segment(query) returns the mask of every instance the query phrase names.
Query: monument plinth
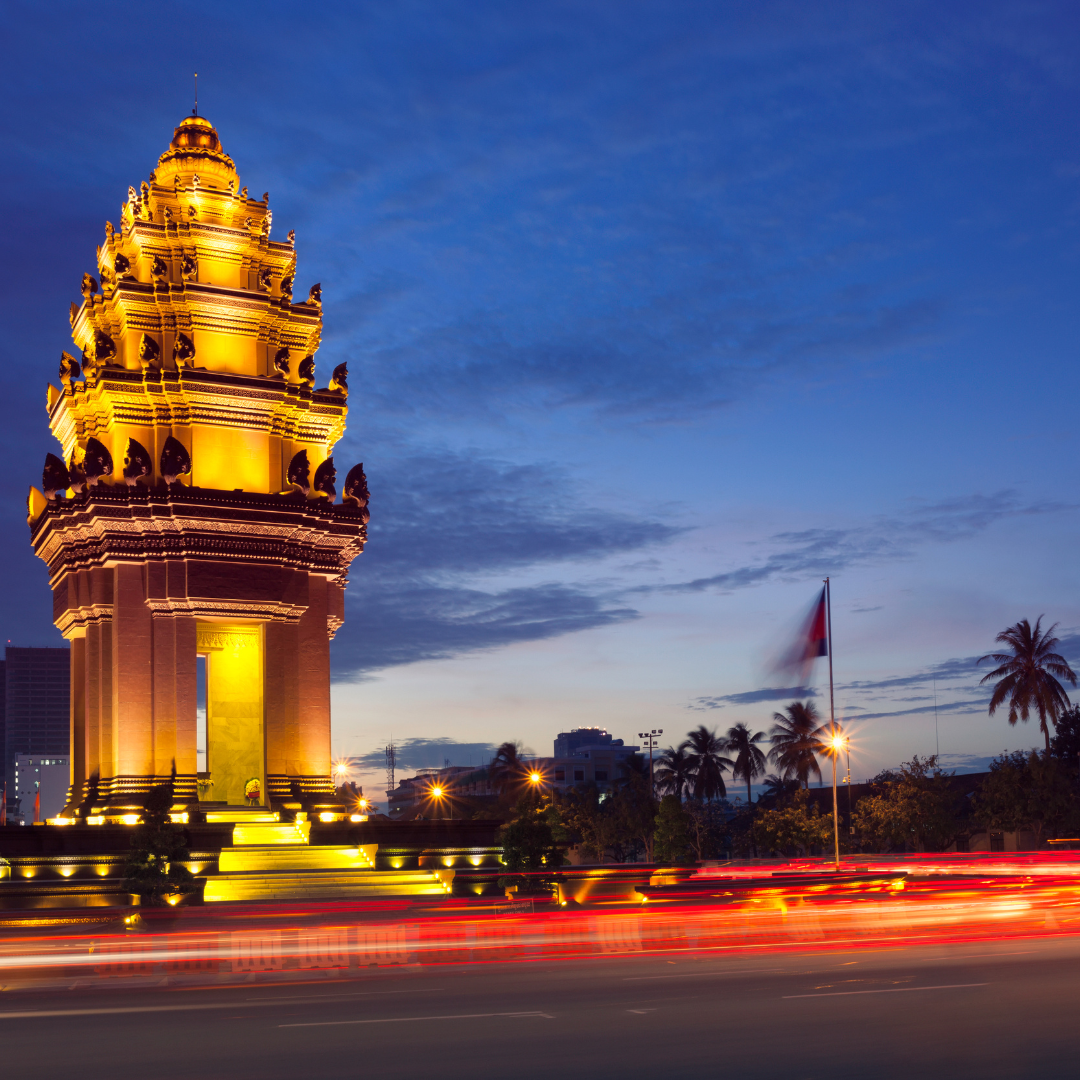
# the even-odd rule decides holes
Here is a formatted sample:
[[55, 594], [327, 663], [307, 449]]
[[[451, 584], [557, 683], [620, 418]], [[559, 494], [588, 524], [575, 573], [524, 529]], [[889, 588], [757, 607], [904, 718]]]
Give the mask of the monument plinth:
[[[129, 189], [118, 227], [106, 222], [105, 244], [98, 249], [97, 276], [84, 275], [82, 304], [71, 308], [72, 334], [82, 359], [62, 354], [59, 387], [48, 387], [49, 424], [63, 451], [46, 459], [42, 491], [32, 487], [27, 508], [34, 550], [48, 565], [56, 625], [71, 643], [71, 794], [63, 817], [96, 823], [133, 820], [149, 787], [171, 781], [176, 812], [195, 805], [199, 784], [218, 803], [338, 813], [330, 771], [330, 640], [342, 623], [348, 567], [366, 540], [367, 490], [361, 465], [350, 472], [337, 503], [332, 449], [345, 430], [348, 386], [344, 364], [336, 368], [327, 388], [314, 388], [322, 317], [319, 285], [301, 303], [292, 300], [296, 261], [293, 239], [273, 241], [268, 198], [250, 199], [210, 122], [196, 115], [183, 120], [149, 180]], [[206, 656], [206, 764], [197, 761], [197, 658]]]

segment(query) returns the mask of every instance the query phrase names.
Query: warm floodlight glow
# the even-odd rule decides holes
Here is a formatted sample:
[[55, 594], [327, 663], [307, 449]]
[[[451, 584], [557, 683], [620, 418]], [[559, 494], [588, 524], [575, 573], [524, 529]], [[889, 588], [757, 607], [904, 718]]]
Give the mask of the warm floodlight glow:
[[337, 776], [341, 777], [347, 775], [348, 771], [348, 764], [344, 761], [335, 762], [334, 770]]
[[432, 797], [438, 799], [443, 797], [444, 793], [443, 788], [436, 786], [431, 789], [431, 793]]
[[529, 781], [533, 784], [537, 784], [541, 782], [542, 778], [541, 773], [533, 771], [529, 776]]

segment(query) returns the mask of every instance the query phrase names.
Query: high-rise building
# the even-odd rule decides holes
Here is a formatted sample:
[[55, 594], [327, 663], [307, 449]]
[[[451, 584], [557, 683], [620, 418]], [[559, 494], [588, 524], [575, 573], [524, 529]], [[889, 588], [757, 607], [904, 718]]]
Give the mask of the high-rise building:
[[43, 755], [49, 757], [68, 755], [70, 748], [70, 653], [68, 648], [28, 648], [7, 646], [0, 668], [2, 681], [3, 727], [0, 750], [3, 754], [3, 775], [7, 783], [9, 802], [16, 791], [14, 772], [16, 755]]

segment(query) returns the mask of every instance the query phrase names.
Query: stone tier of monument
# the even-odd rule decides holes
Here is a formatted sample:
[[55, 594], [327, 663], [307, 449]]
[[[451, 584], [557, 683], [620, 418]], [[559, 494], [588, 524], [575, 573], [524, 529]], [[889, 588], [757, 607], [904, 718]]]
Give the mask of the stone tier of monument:
[[[362, 465], [351, 469], [338, 502], [332, 449], [345, 430], [348, 387], [344, 364], [317, 390], [315, 357], [321, 334], [321, 292], [316, 284], [300, 303], [292, 297], [297, 264], [293, 237], [272, 241], [268, 197], [250, 198], [210, 122], [194, 115], [184, 120], [147, 181], [129, 189], [117, 227], [107, 222], [94, 273], [83, 276], [83, 303], [71, 307], [71, 328], [79, 356], [62, 354], [59, 387], [48, 387], [48, 418], [60, 452], [47, 455], [41, 490], [32, 487], [27, 509], [34, 551], [48, 564], [56, 625], [71, 644], [71, 794], [60, 820], [101, 824], [135, 822], [149, 787], [171, 782], [180, 820], [203, 800], [341, 818], [348, 810], [336, 799], [330, 771], [330, 640], [342, 623], [348, 568], [366, 540], [367, 490]], [[197, 658], [206, 656], [206, 764], [197, 762]]]

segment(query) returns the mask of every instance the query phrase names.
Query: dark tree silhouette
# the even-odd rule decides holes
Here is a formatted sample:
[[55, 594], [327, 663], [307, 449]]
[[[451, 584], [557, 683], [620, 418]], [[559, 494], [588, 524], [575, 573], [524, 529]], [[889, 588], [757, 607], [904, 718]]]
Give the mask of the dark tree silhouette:
[[693, 767], [693, 783], [692, 792], [695, 799], [706, 801], [724, 797], [727, 793], [723, 777], [724, 770], [732, 767], [734, 763], [722, 755], [726, 749], [726, 743], [714, 732], [708, 731], [703, 724], [689, 734], [686, 744], [688, 748]]
[[726, 750], [735, 755], [732, 770], [732, 777], [745, 779], [747, 787], [747, 806], [751, 805], [751, 783], [753, 778], [764, 774], [766, 766], [766, 756], [757, 744], [766, 737], [763, 732], [752, 733], [744, 723], [738, 723], [728, 730], [726, 737]]
[[772, 774], [765, 777], [764, 784], [765, 790], [758, 800], [774, 807], [788, 800], [801, 786], [797, 779], [785, 778]]
[[1026, 618], [998, 634], [995, 640], [1010, 647], [1011, 652], [989, 654], [980, 658], [977, 663], [991, 660], [999, 666], [985, 676], [980, 684], [993, 680], [998, 680], [987, 711], [992, 717], [998, 708], [1007, 701], [1009, 705], [1008, 723], [1013, 726], [1020, 720], [1026, 723], [1032, 711], [1037, 713], [1048, 753], [1050, 749], [1049, 723], [1054, 723], [1070, 706], [1070, 701], [1058, 678], [1064, 678], [1073, 686], [1077, 686], [1077, 677], [1062, 656], [1053, 651], [1059, 640], [1053, 636], [1057, 623], [1042, 633], [1040, 615], [1033, 630]]
[[773, 713], [774, 724], [770, 731], [771, 748], [768, 757], [784, 778], [796, 777], [803, 786], [808, 788], [810, 773], [816, 774], [820, 783], [822, 774], [816, 758], [819, 745], [820, 718], [812, 701], [792, 703], [782, 712]]
[[505, 742], [498, 747], [488, 767], [488, 776], [492, 785], [501, 794], [513, 791], [522, 787], [527, 771], [526, 763], [520, 757], [522, 748], [520, 743]]
[[658, 787], [663, 791], [675, 795], [681, 803], [685, 791], [689, 789], [693, 779], [694, 762], [689, 752], [689, 744], [684, 742], [675, 748], [669, 747], [658, 756], [655, 763], [655, 775]]

